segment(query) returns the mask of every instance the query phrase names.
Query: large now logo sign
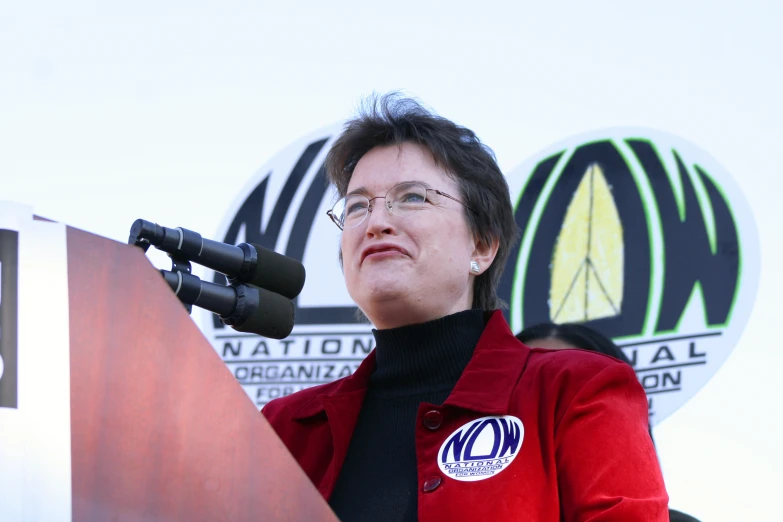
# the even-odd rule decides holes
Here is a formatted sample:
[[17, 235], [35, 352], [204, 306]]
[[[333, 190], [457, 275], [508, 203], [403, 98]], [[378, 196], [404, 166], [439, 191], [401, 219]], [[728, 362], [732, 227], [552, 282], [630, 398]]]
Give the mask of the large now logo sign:
[[[759, 252], [755, 225], [749, 207], [732, 177], [705, 152], [675, 136], [646, 129], [631, 128], [601, 131], [568, 139], [541, 152], [507, 174], [516, 219], [523, 239], [512, 251], [499, 288], [500, 296], [511, 305], [506, 315], [514, 332], [539, 322], [582, 322], [608, 335], [623, 347], [648, 395], [652, 424], [666, 417], [701, 388], [725, 360], [737, 342], [751, 310], [757, 286]], [[345, 288], [338, 260], [339, 231], [325, 215], [337, 196], [326, 186], [323, 160], [343, 125], [336, 124], [303, 137], [276, 155], [251, 178], [225, 217], [215, 238], [230, 243], [253, 242], [304, 262], [308, 281], [296, 302], [296, 325], [289, 338], [279, 341], [233, 331], [210, 314], [203, 315], [202, 330], [259, 408], [271, 399], [351, 374], [374, 346], [370, 325], [361, 323]], [[221, 274], [209, 275], [216, 281], [226, 281]]]
[[652, 424], [669, 415], [702, 387], [733, 350], [751, 311], [758, 283], [759, 250], [755, 223], [743, 195], [728, 173], [707, 154], [679, 137], [644, 129], [614, 129], [571, 138], [539, 154], [508, 174], [516, 220], [523, 237], [509, 258], [500, 286], [501, 297], [510, 302], [509, 319], [514, 332], [540, 322], [579, 322], [596, 329], [617, 341], [631, 360], [647, 395]]
[[[251, 242], [303, 261], [307, 274], [307, 281], [302, 292], [294, 301], [296, 322], [292, 333], [285, 340], [274, 340], [237, 332], [221, 324], [217, 316], [204, 312], [201, 323], [205, 334], [252, 399], [260, 407], [270, 400], [315, 385], [329, 382], [351, 374], [375, 346], [370, 325], [357, 322], [357, 309], [347, 293], [338, 261], [339, 230], [326, 215], [336, 198], [332, 190], [327, 187], [323, 164], [329, 148], [343, 127], [340, 123], [313, 133], [295, 142], [272, 158], [249, 181], [224, 219], [216, 238], [229, 243]], [[211, 274], [214, 281], [226, 282], [222, 274]]]

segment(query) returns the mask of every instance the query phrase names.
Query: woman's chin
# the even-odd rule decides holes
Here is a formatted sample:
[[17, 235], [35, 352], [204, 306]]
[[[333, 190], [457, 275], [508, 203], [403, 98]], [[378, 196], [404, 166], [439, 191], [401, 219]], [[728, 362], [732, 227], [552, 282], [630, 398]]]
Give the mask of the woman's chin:
[[421, 322], [423, 315], [414, 302], [399, 296], [387, 296], [371, 301], [360, 308], [377, 329], [386, 329]]
[[360, 285], [361, 291], [360, 295], [351, 294], [355, 301], [362, 309], [367, 311], [374, 310], [396, 309], [402, 306], [403, 307], [412, 305], [416, 301], [415, 293], [412, 288], [403, 281], [388, 279], [389, 280], [375, 279], [377, 280]]
[[385, 299], [408, 293], [412, 290], [411, 275], [405, 271], [388, 269], [383, 269], [380, 267], [373, 267], [369, 269], [362, 269], [355, 278], [351, 278], [349, 286], [349, 292], [352, 288], [360, 291], [363, 296], [372, 299], [378, 298]]
[[384, 303], [394, 303], [411, 299], [411, 289], [397, 281], [390, 281], [389, 284], [379, 284], [364, 288], [364, 300], [371, 306]]

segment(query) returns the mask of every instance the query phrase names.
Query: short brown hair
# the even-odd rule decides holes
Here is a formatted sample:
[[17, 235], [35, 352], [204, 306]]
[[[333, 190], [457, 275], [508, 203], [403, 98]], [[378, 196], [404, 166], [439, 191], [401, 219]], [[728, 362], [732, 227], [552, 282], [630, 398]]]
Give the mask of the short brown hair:
[[362, 104], [358, 115], [345, 124], [343, 132], [333, 145], [326, 159], [327, 179], [335, 186], [341, 198], [345, 195], [355, 167], [364, 154], [377, 146], [400, 145], [409, 142], [422, 146], [431, 152], [436, 163], [459, 185], [462, 201], [474, 211], [464, 210], [471, 232], [487, 245], [497, 238], [500, 247], [492, 265], [475, 279], [472, 308], [490, 310], [506, 306], [498, 297], [496, 290], [510, 250], [518, 237], [508, 185], [498, 165], [493, 151], [481, 142], [474, 132], [432, 112], [413, 99], [392, 92], [381, 96], [371, 96]]

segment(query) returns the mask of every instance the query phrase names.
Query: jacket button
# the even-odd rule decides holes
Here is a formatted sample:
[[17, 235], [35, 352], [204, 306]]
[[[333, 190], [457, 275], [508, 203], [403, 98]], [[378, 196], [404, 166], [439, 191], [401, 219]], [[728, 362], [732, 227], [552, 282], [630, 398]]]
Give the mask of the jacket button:
[[426, 480], [423, 485], [423, 492], [427, 493], [431, 492], [438, 488], [441, 483], [442, 479], [439, 477], [433, 477]]
[[423, 422], [424, 426], [431, 430], [436, 430], [441, 426], [443, 418], [441, 412], [437, 410], [431, 410], [426, 413], [423, 417]]

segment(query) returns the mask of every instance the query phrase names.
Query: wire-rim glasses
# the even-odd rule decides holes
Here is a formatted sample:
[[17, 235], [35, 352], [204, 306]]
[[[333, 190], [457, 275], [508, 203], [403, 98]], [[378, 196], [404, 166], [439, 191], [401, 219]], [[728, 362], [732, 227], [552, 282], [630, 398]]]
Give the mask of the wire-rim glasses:
[[360, 225], [374, 208], [373, 202], [377, 199], [384, 199], [386, 208], [391, 214], [401, 217], [409, 216], [432, 202], [427, 193], [432, 192], [457, 202], [469, 210], [474, 211], [464, 203], [456, 198], [439, 190], [427, 187], [420, 182], [404, 182], [391, 187], [384, 196], [369, 198], [362, 194], [349, 194], [337, 201], [327, 214], [336, 225], [342, 230]]

